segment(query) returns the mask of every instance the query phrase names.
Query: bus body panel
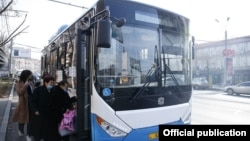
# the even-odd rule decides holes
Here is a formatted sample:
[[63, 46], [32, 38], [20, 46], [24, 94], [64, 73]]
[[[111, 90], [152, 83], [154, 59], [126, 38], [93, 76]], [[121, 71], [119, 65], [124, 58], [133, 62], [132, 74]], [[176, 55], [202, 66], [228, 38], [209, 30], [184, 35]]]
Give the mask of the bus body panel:
[[[148, 109], [138, 110], [119, 111], [115, 111], [107, 105], [95, 90], [93, 85], [93, 93], [91, 99], [92, 106], [91, 109], [92, 132], [93, 138], [96, 138], [96, 140], [107, 140], [107, 139], [116, 141], [123, 140], [132, 140], [130, 139], [137, 140], [148, 140], [148, 134], [154, 133], [158, 132], [158, 125], [165, 124], [183, 124], [191, 112], [190, 103], [186, 103], [178, 105], [169, 106], [165, 107]], [[97, 116], [100, 117], [117, 128], [127, 133], [126, 139], [123, 139], [120, 137], [111, 138], [100, 126], [97, 122]]]
[[[182, 104], [169, 106], [165, 107], [146, 109], [140, 110], [118, 111], [115, 112], [113, 109], [108, 106], [98, 94], [95, 90], [94, 85], [93, 87], [93, 94], [91, 100], [92, 105], [91, 110], [92, 113], [96, 114], [107, 121], [108, 122], [114, 125], [117, 125], [118, 128], [122, 128], [123, 131], [128, 132], [133, 128], [134, 129], [148, 127], [157, 125], [161, 124], [170, 123], [175, 121], [179, 119], [183, 120], [183, 119], [185, 115], [183, 114], [190, 110], [190, 103], [186, 103]], [[159, 115], [160, 116], [155, 116], [155, 115]]]
[[[96, 141], [133, 141], [158, 141], [158, 136], [159, 126], [151, 126], [143, 128], [134, 129], [129, 132], [126, 136], [122, 137], [112, 137], [105, 132], [98, 124], [96, 121], [96, 116], [95, 114], [91, 114], [92, 128], [92, 139]], [[168, 124], [181, 125], [184, 123], [180, 120], [179, 120], [169, 123], [165, 123]], [[152, 134], [154, 134], [154, 136], [149, 136]]]
[[190, 107], [189, 103], [183, 103], [185, 104], [175, 105], [166, 107], [147, 109], [140, 110], [120, 111], [116, 112], [117, 116], [127, 123], [131, 128], [135, 129], [148, 127], [157, 125], [161, 124], [174, 122], [178, 119], [183, 120], [183, 113], [185, 113]]
[[97, 124], [96, 117], [97, 117], [95, 113], [94, 115], [92, 112], [91, 116], [91, 120], [92, 138], [93, 141], [108, 141], [106, 140], [111, 141], [122, 141], [124, 137], [118, 137], [114, 138], [109, 135], [102, 129], [98, 123]]
[[93, 93], [91, 97], [91, 105], [92, 103], [91, 109], [91, 113], [94, 114], [95, 114], [108, 122], [113, 125], [125, 132], [127, 133], [131, 131], [131, 127], [129, 127], [126, 123], [116, 116], [115, 115], [115, 111], [109, 106], [103, 100], [98, 94], [96, 91], [94, 86], [92, 86], [93, 88]]

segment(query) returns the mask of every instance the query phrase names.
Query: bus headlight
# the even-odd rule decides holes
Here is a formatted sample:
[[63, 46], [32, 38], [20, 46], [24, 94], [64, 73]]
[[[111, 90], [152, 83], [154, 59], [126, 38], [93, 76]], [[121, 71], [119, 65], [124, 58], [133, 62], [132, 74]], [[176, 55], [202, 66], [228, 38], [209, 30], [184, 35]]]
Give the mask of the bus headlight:
[[104, 130], [111, 136], [113, 137], [117, 137], [126, 136], [127, 134], [114, 126], [111, 124], [107, 122], [101, 118], [97, 116], [96, 118], [97, 122], [103, 129]]

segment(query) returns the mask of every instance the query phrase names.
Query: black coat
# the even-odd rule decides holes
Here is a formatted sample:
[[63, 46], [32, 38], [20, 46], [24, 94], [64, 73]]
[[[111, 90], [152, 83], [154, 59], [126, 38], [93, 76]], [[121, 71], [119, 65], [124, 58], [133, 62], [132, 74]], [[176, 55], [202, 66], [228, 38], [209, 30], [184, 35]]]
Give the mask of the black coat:
[[55, 86], [51, 91], [52, 98], [51, 100], [49, 116], [49, 130], [50, 128], [49, 137], [49, 141], [60, 141], [61, 139], [61, 138], [58, 131], [58, 127], [63, 117], [64, 112], [68, 109], [71, 109], [72, 107], [71, 99], [70, 98], [67, 92], [66, 92], [58, 86]]
[[[47, 89], [45, 85], [41, 86], [40, 86], [34, 89], [33, 93], [31, 96], [30, 105], [30, 109], [32, 113], [32, 115], [34, 115], [31, 120], [32, 120], [32, 131], [35, 138], [37, 140], [41, 138], [45, 138], [43, 139], [47, 141], [48, 135], [49, 124], [48, 126], [50, 104], [51, 102], [52, 96], [48, 90]], [[35, 115], [36, 110], [37, 111], [39, 112], [39, 115]]]
[[54, 115], [52, 116], [54, 117], [58, 117], [59, 122], [63, 116], [63, 114], [66, 110], [67, 109], [71, 109], [72, 107], [71, 99], [70, 98], [67, 92], [66, 92], [58, 86], [56, 86], [52, 89], [51, 93], [52, 97], [50, 107], [50, 114]]
[[50, 108], [50, 104], [51, 102], [52, 96], [48, 90], [47, 89], [45, 85], [41, 86], [36, 88], [35, 89], [31, 98], [31, 111], [34, 112], [39, 111], [40, 114], [44, 115], [48, 114]]

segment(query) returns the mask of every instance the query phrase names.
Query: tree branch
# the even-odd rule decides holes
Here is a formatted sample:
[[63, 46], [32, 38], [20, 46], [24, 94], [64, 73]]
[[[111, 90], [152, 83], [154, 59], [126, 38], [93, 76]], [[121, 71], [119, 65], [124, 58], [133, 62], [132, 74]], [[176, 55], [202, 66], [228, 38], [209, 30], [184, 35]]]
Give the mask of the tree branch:
[[0, 11], [0, 15], [6, 10], [7, 10], [8, 7], [12, 4], [13, 0], [12, 0], [5, 6], [7, 7], [5, 7]]
[[10, 36], [3, 42], [0, 44], [0, 47], [5, 45], [18, 35], [20, 34], [30, 26], [26, 26], [26, 27], [14, 35], [10, 38]]
[[[12, 37], [14, 33], [15, 34], [16, 31], [23, 25], [26, 20], [27, 14], [26, 14], [24, 19], [20, 25], [9, 35], [10, 36], [6, 38], [8, 39], [6, 39], [2, 42], [0, 43], [0, 47], [6, 44], [10, 41], [10, 37], [12, 39], [14, 38]], [[16, 37], [17, 35], [18, 34], [15, 35]], [[19, 34], [21, 33], [20, 31]], [[26, 28], [27, 28], [27, 27], [26, 26]]]

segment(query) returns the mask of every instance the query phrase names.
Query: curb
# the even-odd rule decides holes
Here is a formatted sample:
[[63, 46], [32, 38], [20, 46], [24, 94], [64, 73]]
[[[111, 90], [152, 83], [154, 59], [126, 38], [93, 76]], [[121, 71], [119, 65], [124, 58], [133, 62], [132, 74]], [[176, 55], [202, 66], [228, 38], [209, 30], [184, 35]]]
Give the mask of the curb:
[[9, 119], [9, 115], [12, 102], [13, 96], [14, 87], [15, 83], [13, 83], [11, 91], [7, 104], [6, 108], [4, 112], [4, 115], [0, 129], [1, 133], [0, 131], [0, 141], [5, 141], [6, 133]]
[[223, 89], [219, 88], [210, 88], [210, 90], [223, 91], [225, 91]]

